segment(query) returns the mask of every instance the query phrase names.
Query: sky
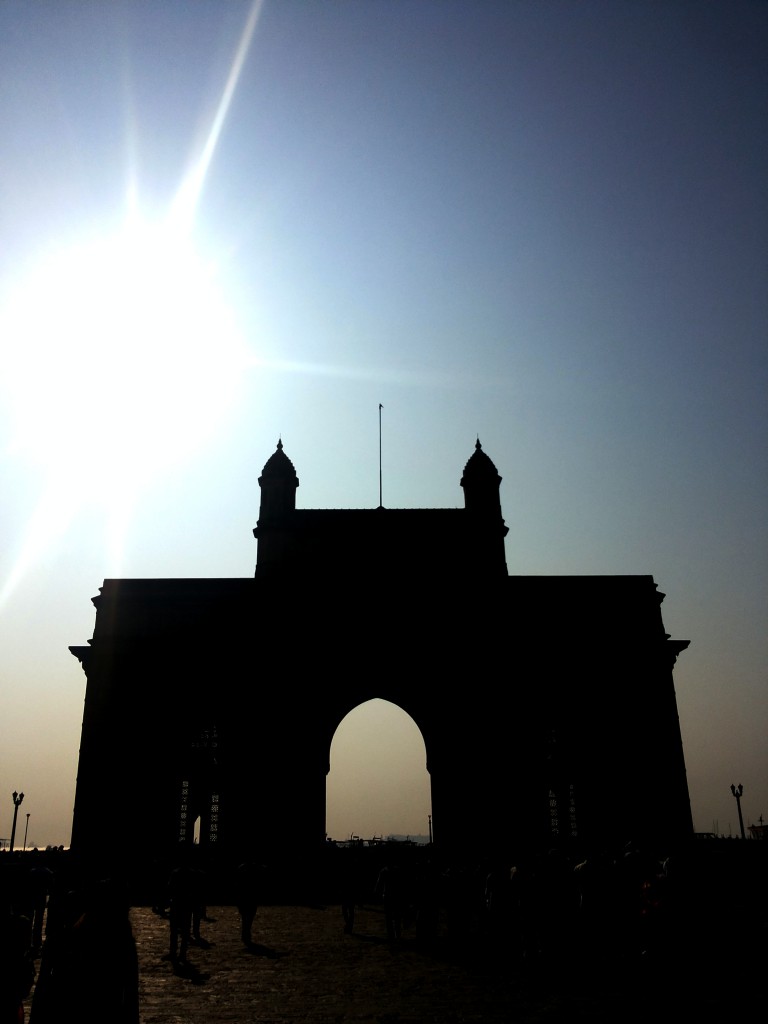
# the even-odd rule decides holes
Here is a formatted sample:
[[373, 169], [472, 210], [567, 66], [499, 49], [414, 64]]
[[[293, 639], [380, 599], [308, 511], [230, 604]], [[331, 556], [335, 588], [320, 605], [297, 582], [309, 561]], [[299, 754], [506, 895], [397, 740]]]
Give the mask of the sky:
[[[93, 635], [94, 597], [106, 577], [251, 577], [255, 563], [260, 471], [280, 436], [300, 478], [298, 507], [372, 507], [379, 504], [379, 403], [382, 407], [382, 502], [389, 507], [461, 507], [460, 475], [478, 437], [499, 470], [509, 572], [524, 575], [651, 574], [666, 597], [661, 609], [668, 634], [691, 641], [674, 672], [695, 830], [739, 833], [731, 784], [742, 784], [745, 823], [768, 817], [768, 404], [768, 3], [706, 0], [110, 0], [6, 0], [0, 6], [0, 461], [0, 838], [10, 837], [14, 789], [25, 793], [16, 845], [68, 844], [86, 677], [68, 650]], [[332, 747], [327, 830], [333, 836], [426, 833], [430, 798], [420, 733], [403, 714], [379, 701], [343, 722]]]

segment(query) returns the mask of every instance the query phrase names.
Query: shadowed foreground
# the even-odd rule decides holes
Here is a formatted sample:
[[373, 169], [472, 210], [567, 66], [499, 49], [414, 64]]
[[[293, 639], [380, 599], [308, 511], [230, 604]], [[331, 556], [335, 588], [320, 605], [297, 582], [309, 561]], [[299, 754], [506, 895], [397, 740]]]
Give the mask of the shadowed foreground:
[[[665, 1012], [712, 1014], [745, 1007], [746, 991], [734, 993], [728, 963], [720, 961], [722, 950], [713, 948], [711, 965], [678, 949], [662, 961], [640, 958], [623, 963], [611, 958], [588, 965], [523, 964], [511, 951], [476, 937], [464, 943], [448, 939], [442, 930], [428, 947], [406, 932], [398, 943], [388, 943], [381, 907], [358, 908], [353, 935], [344, 933], [340, 907], [269, 906], [258, 909], [253, 934], [256, 945], [247, 950], [240, 941], [238, 912], [231, 906], [210, 907], [201, 934], [207, 945], [190, 947], [187, 965], [173, 964], [163, 957], [168, 951], [169, 922], [143, 906], [130, 911], [140, 962], [140, 1024], [300, 1024], [305, 1021], [314, 1024], [415, 1024], [422, 1021], [438, 1024], [498, 1024], [504, 1022], [644, 1020]], [[719, 962], [718, 977], [706, 977], [707, 968]], [[745, 989], [758, 984], [758, 976], [744, 978]]]

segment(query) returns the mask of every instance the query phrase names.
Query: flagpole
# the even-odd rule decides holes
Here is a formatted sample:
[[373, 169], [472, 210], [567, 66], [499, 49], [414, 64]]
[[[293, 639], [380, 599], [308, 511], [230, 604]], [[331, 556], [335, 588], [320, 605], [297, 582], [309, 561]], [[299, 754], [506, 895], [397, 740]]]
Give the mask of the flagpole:
[[383, 406], [379, 402], [379, 500], [379, 507], [383, 507], [382, 492], [382, 441], [381, 418], [381, 414]]

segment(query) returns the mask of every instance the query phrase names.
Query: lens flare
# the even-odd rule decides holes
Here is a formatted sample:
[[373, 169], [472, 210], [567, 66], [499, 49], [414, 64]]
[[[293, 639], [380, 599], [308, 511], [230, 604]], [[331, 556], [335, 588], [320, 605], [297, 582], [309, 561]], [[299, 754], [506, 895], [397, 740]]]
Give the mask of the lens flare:
[[0, 299], [0, 391], [11, 418], [6, 457], [20, 457], [43, 469], [43, 492], [0, 595], [1, 606], [42, 552], [60, 539], [85, 505], [104, 505], [111, 571], [116, 571], [131, 511], [144, 487], [162, 471], [195, 453], [214, 436], [238, 401], [241, 382], [251, 361], [224, 292], [215, 260], [203, 256], [194, 228], [199, 200], [249, 50], [263, 2], [257, 0], [250, 7], [215, 114], [200, 153], [186, 173], [165, 218], [154, 222], [142, 220], [135, 181], [129, 190], [126, 218], [119, 229], [50, 248], [6, 287]]

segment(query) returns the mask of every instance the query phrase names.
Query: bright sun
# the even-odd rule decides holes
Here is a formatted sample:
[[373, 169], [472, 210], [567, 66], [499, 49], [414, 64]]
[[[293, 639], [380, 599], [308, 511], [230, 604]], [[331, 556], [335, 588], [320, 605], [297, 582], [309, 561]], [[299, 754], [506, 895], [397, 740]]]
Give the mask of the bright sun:
[[39, 465], [45, 477], [43, 493], [27, 525], [26, 539], [0, 592], [0, 606], [42, 551], [64, 532], [84, 504], [104, 505], [111, 570], [119, 566], [128, 519], [140, 492], [159, 471], [177, 464], [212, 438], [236, 402], [245, 367], [251, 362], [216, 277], [215, 266], [203, 259], [195, 248], [193, 229], [198, 201], [261, 13], [262, 0], [252, 1], [202, 149], [192, 162], [164, 221], [149, 224], [136, 215], [135, 193], [131, 192], [127, 221], [115, 232], [54, 248], [7, 284], [0, 298], [0, 394], [10, 414], [10, 453]]
[[[154, 225], [132, 220], [113, 236], [91, 239], [48, 254], [14, 284], [0, 311], [0, 343], [2, 347], [2, 385], [11, 413], [11, 452], [43, 467], [48, 487], [37, 517], [50, 523], [45, 505], [55, 503], [59, 530], [83, 503], [105, 503], [113, 536], [142, 487], [160, 470], [175, 464], [210, 439], [235, 403], [247, 355], [212, 268], [195, 251], [189, 232], [177, 229], [173, 223]], [[41, 523], [34, 523], [39, 545]], [[30, 561], [30, 550], [20, 560]]]

